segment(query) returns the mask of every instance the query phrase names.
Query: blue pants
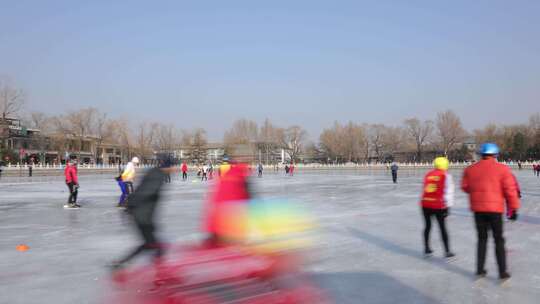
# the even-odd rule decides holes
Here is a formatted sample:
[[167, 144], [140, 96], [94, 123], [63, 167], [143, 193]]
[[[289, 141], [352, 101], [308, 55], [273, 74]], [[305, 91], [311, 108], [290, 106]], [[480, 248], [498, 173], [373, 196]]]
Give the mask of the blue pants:
[[119, 205], [125, 205], [128, 194], [129, 194], [128, 191], [126, 183], [120, 180], [119, 182], [118, 180], [118, 184], [122, 192], [122, 193], [119, 200]]

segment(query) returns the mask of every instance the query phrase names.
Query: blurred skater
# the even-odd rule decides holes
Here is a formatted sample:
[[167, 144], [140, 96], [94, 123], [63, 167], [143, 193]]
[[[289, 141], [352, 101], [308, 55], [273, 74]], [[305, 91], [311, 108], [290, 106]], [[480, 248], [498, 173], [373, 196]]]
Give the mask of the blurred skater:
[[397, 163], [393, 162], [390, 168], [391, 170], [392, 177], [393, 183], [397, 183], [398, 174], [399, 166], [398, 167]]
[[77, 163], [77, 159], [66, 160], [66, 165], [64, 171], [65, 181], [67, 186], [69, 190], [69, 195], [67, 205], [64, 206], [67, 208], [80, 208], [81, 206], [77, 204], [77, 200], [79, 184], [78, 179]]
[[231, 167], [230, 163], [228, 162], [230, 161], [228, 156], [223, 156], [223, 159], [221, 164], [218, 169], [218, 173], [219, 177], [220, 177], [226, 173]]
[[205, 163], [202, 167], [201, 176], [201, 181], [207, 181], [208, 179], [207, 174], [208, 176], [208, 167]]
[[128, 210], [132, 217], [138, 232], [143, 240], [142, 244], [138, 246], [131, 252], [119, 260], [113, 262], [112, 266], [113, 270], [119, 269], [138, 255], [146, 251], [153, 251], [156, 260], [164, 254], [163, 246], [159, 242], [155, 235], [156, 227], [154, 219], [154, 215], [159, 201], [166, 175], [174, 171], [174, 167], [172, 167], [172, 160], [169, 156], [160, 155], [160, 167], [153, 168], [148, 171], [143, 178], [140, 184], [130, 196], [127, 205]]
[[211, 161], [208, 165], [208, 179], [211, 180], [213, 179], [213, 172], [214, 170], [212, 162]]
[[137, 157], [133, 157], [131, 162], [130, 162], [125, 166], [124, 170], [121, 175], [122, 181], [126, 184], [126, 188], [128, 192], [128, 195], [132, 193], [133, 193], [133, 183], [135, 179], [136, 173], [135, 167], [139, 162], [139, 158]]
[[206, 244], [211, 247], [223, 245], [233, 241], [237, 241], [245, 237], [246, 229], [241, 222], [234, 217], [239, 215], [242, 209], [251, 197], [248, 185], [249, 168], [245, 163], [238, 163], [232, 160], [229, 165], [228, 169], [222, 172], [219, 180], [214, 186], [213, 191], [209, 197], [205, 212], [205, 226], [203, 227], [208, 236]]
[[121, 190], [121, 195], [118, 202], [117, 207], [119, 207], [123, 208], [127, 206], [127, 203], [128, 193], [129, 195], [126, 184], [122, 179], [121, 175], [115, 178]]
[[469, 194], [470, 206], [474, 214], [478, 238], [477, 255], [477, 268], [476, 275], [483, 278], [487, 273], [484, 267], [487, 247], [488, 231], [492, 231], [495, 244], [495, 248], [500, 280], [506, 280], [511, 277], [507, 270], [505, 244], [505, 240], [503, 234], [503, 216], [505, 209], [505, 202], [509, 210], [510, 220], [517, 220], [520, 201], [516, 187], [516, 183], [510, 169], [505, 165], [498, 163], [496, 158], [499, 153], [499, 149], [497, 145], [493, 143], [483, 143], [480, 149], [482, 159], [473, 165], [466, 168], [463, 174], [462, 185], [463, 191]]
[[450, 258], [456, 256], [450, 250], [448, 233], [446, 227], [446, 218], [449, 214], [449, 208], [453, 206], [454, 198], [454, 185], [452, 176], [448, 172], [449, 162], [447, 158], [443, 157], [437, 157], [434, 161], [434, 165], [435, 169], [426, 174], [424, 180], [424, 188], [421, 203], [422, 211], [425, 219], [424, 240], [424, 252], [426, 256], [431, 256], [433, 252], [431, 249], [429, 240], [431, 227], [431, 217], [435, 217], [439, 225], [442, 240], [444, 245], [446, 258]]
[[258, 177], [261, 178], [262, 178], [263, 174], [263, 165], [260, 163], [259, 162], [257, 167], [258, 173]]
[[182, 163], [181, 168], [182, 176], [182, 180], [185, 181], [187, 180], [188, 176], [187, 171], [188, 173], [188, 167], [185, 161], [183, 162]]

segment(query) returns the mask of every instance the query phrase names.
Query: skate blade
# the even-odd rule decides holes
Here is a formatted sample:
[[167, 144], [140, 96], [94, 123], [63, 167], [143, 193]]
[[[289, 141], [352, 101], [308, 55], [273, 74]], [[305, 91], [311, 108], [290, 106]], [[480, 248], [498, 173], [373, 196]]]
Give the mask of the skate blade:
[[451, 257], [444, 257], [446, 261], [452, 263], [450, 262], [454, 262], [457, 261], [457, 257], [455, 256]]
[[80, 209], [80, 207], [73, 207], [66, 205], [64, 205], [63, 208], [66, 209]]
[[506, 278], [508, 279], [499, 279], [499, 285], [502, 287], [510, 287], [510, 282], [511, 278]]

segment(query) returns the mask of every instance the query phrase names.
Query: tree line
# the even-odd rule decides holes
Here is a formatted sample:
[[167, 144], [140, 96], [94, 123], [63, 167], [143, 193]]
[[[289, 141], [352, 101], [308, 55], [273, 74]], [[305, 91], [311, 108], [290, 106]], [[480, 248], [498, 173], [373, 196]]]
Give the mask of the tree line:
[[[454, 160], [464, 160], [471, 157], [471, 152], [467, 143], [496, 142], [502, 149], [501, 157], [505, 159], [523, 160], [540, 158], [540, 113], [532, 114], [527, 123], [507, 125], [489, 124], [482, 128], [469, 131], [464, 128], [458, 115], [450, 110], [437, 113], [433, 120], [421, 120], [414, 117], [406, 119], [399, 125], [371, 124], [356, 122], [336, 122], [323, 130], [316, 141], [309, 141], [307, 131], [299, 125], [279, 126], [267, 118], [260, 126], [257, 122], [247, 119], [238, 119], [224, 133], [222, 143], [226, 151], [234, 146], [243, 145], [251, 147], [262, 161], [268, 163], [276, 162], [282, 149], [294, 161], [301, 161], [307, 158], [312, 161], [336, 163], [357, 162], [389, 162], [401, 154], [401, 159], [418, 162], [431, 160], [435, 155], [445, 155]], [[91, 107], [54, 115], [50, 115], [40, 112], [21, 113], [24, 103], [24, 92], [15, 88], [8, 82], [0, 80], [0, 108], [3, 120], [7, 117], [20, 116], [26, 126], [40, 130], [42, 135], [36, 139], [40, 150], [50, 149], [63, 153], [69, 150], [84, 150], [85, 139], [92, 136], [99, 146], [106, 143], [120, 146], [130, 155], [137, 155], [145, 159], [157, 151], [174, 151], [180, 147], [189, 148], [189, 159], [195, 162], [201, 162], [206, 159], [207, 133], [204, 128], [179, 129], [175, 125], [148, 121], [134, 122], [124, 118], [112, 118], [98, 109]]]

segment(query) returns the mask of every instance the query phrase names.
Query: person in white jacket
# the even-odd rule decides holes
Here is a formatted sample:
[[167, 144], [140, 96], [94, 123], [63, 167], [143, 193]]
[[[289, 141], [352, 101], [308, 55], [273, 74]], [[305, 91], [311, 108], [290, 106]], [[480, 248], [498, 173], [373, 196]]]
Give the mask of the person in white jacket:
[[122, 173], [121, 176], [122, 181], [126, 184], [126, 187], [129, 195], [133, 192], [133, 183], [135, 179], [136, 173], [135, 167], [139, 164], [139, 160], [138, 157], [133, 157], [131, 161], [127, 164]]

